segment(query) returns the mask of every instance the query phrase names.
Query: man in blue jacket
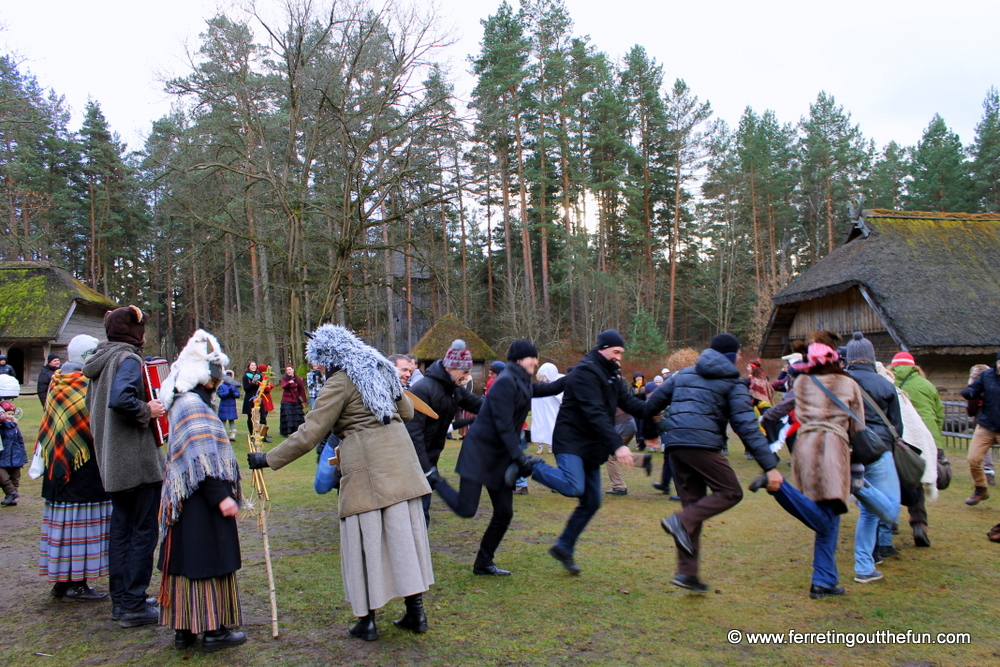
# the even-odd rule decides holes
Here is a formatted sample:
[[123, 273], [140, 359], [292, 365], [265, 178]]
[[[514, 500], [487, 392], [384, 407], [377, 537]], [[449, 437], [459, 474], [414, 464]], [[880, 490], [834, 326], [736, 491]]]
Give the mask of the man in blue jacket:
[[[596, 345], [566, 377], [563, 399], [553, 432], [553, 448], [558, 468], [553, 467], [534, 457], [523, 459], [520, 472], [568, 497], [579, 498], [579, 503], [569, 518], [563, 532], [548, 552], [573, 575], [581, 571], [572, 558], [576, 541], [600, 506], [602, 497], [600, 466], [613, 454], [622, 466], [633, 466], [633, 454], [614, 429], [614, 415], [618, 407], [635, 416], [644, 417], [645, 402], [636, 398], [620, 378], [620, 363], [626, 342], [616, 330], [606, 330], [597, 337]], [[644, 454], [640, 460], [648, 475], [651, 468], [651, 454]], [[515, 471], [508, 470], [508, 478]]]
[[784, 478], [776, 469], [779, 460], [770, 449], [756, 419], [748, 389], [735, 365], [740, 343], [733, 335], [722, 333], [712, 339], [710, 348], [703, 351], [695, 366], [682, 369], [666, 380], [646, 401], [647, 410], [653, 415], [670, 406], [664, 446], [670, 457], [683, 510], [661, 521], [662, 528], [674, 537], [678, 555], [678, 569], [670, 583], [700, 593], [706, 593], [709, 587], [698, 577], [700, 533], [704, 521], [729, 509], [742, 501], [743, 493], [735, 473], [722, 452], [727, 442], [727, 422], [733, 429], [765, 472], [768, 491], [776, 491]]
[[967, 400], [979, 400], [983, 401], [969, 448], [968, 463], [974, 483], [974, 492], [966, 501], [966, 505], [974, 505], [989, 498], [988, 486], [982, 463], [985, 455], [993, 444], [1000, 440], [1000, 353], [998, 353], [996, 367], [983, 371], [973, 383], [960, 393]]

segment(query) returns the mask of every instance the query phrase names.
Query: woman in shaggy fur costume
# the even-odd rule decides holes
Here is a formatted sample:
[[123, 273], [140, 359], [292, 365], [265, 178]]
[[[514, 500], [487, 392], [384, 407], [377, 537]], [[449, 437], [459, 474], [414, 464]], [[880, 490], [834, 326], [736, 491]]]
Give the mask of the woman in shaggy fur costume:
[[332, 430], [342, 441], [339, 447], [341, 478], [339, 501], [341, 564], [345, 595], [359, 621], [349, 628], [350, 635], [370, 642], [378, 638], [374, 611], [396, 597], [404, 597], [407, 613], [394, 625], [420, 634], [428, 630], [422, 595], [434, 581], [427, 532], [420, 499], [431, 491], [403, 422], [413, 418], [413, 404], [403, 392], [394, 364], [342, 326], [324, 325], [313, 333], [305, 351], [309, 362], [327, 367], [328, 377], [303, 426], [277, 447], [266, 453], [249, 453], [248, 459], [251, 469], [268, 467], [277, 470], [310, 451]]
[[216, 414], [211, 401], [216, 390], [226, 378], [225, 367], [229, 361], [215, 337], [198, 329], [182, 350], [161, 387], [161, 400], [168, 413], [170, 431], [160, 510], [160, 521], [163, 538], [159, 566], [163, 574], [159, 596], [159, 623], [175, 629], [174, 646], [179, 650], [187, 649], [203, 632], [202, 648], [206, 653], [241, 644], [247, 639], [245, 633], [231, 630], [225, 626], [240, 625], [242, 620], [235, 573], [242, 566], [237, 523], [241, 493], [237, 461], [226, 428]]

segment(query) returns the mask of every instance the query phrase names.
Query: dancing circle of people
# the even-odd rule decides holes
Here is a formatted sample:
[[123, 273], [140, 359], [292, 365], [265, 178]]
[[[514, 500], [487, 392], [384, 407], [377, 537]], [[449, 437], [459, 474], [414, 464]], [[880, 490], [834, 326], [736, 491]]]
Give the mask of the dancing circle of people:
[[[865, 585], [883, 578], [876, 566], [893, 553], [892, 528], [906, 505], [916, 547], [930, 547], [926, 505], [951, 478], [943, 451], [944, 410], [939, 393], [905, 350], [886, 368], [876, 361], [873, 344], [858, 332], [842, 347], [831, 332], [817, 331], [795, 344], [777, 381], [770, 382], [758, 361], [750, 362], [746, 381], [736, 366], [741, 341], [728, 333], [717, 334], [692, 366], [662, 373], [649, 383], [637, 372], [629, 386], [619, 373], [627, 342], [614, 329], [599, 333], [592, 349], [563, 376], [552, 363], [541, 366], [536, 345], [522, 338], [509, 345], [506, 362], [492, 362], [482, 398], [466, 387], [473, 367], [472, 353], [461, 339], [421, 374], [412, 355], [384, 356], [344, 327], [327, 324], [310, 333], [305, 355], [312, 367], [304, 380], [285, 367], [280, 427], [287, 439], [268, 451], [248, 453], [249, 468], [277, 471], [308, 452], [323, 450], [324, 491], [337, 487], [343, 590], [357, 620], [347, 632], [369, 642], [379, 638], [374, 611], [401, 597], [405, 612], [393, 625], [418, 634], [430, 629], [422, 598], [434, 582], [428, 531], [432, 491], [460, 518], [476, 516], [484, 487], [493, 509], [471, 571], [477, 576], [510, 577], [494, 558], [514, 516], [514, 494], [527, 493], [527, 478], [578, 502], [548, 552], [571, 576], [581, 574], [575, 547], [606, 495], [627, 495], [619, 468], [636, 465], [651, 474], [651, 453], [633, 453], [628, 442], [666, 454], [662, 480], [653, 485], [682, 507], [660, 523], [678, 550], [673, 584], [698, 594], [709, 590], [699, 575], [703, 523], [740, 503], [744, 492], [727, 458], [730, 427], [762, 470], [748, 490], [763, 490], [815, 534], [810, 598], [844, 596], [835, 559], [840, 520], [854, 498], [861, 509], [855, 532], [854, 581]], [[216, 337], [199, 329], [179, 354], [154, 399], [142, 380], [146, 314], [131, 306], [110, 311], [105, 318], [106, 342], [82, 334], [69, 343], [65, 365], [51, 359], [45, 385], [38, 379], [44, 412], [30, 475], [42, 478], [43, 514], [40, 571], [57, 599], [84, 602], [107, 600], [86, 581], [109, 575], [112, 619], [125, 628], [157, 624], [173, 627], [175, 648], [185, 650], [199, 641], [208, 653], [245, 643], [236, 574], [242, 563], [236, 519], [244, 502], [236, 454], [236, 404], [241, 388], [250, 432], [265, 424], [273, 383], [265, 365], [250, 362], [238, 381]], [[978, 417], [968, 459], [975, 487], [968, 505], [988, 500], [993, 468], [987, 452], [1000, 438], [1000, 354], [996, 367], [979, 367], [962, 394]], [[16, 505], [21, 470], [28, 460], [11, 402], [2, 403], [0, 475], [6, 507]], [[474, 415], [456, 460], [457, 490], [437, 468], [459, 409]], [[162, 582], [156, 599], [147, 596], [157, 541]], [[150, 424], [166, 415], [170, 434], [162, 449]], [[790, 453], [793, 484], [778, 470], [782, 448]], [[527, 455], [525, 431], [530, 410], [536, 455]], [[607, 463], [613, 488], [603, 493], [600, 467]], [[556, 465], [541, 459], [546, 446]], [[266, 443], [266, 426], [255, 435]]]

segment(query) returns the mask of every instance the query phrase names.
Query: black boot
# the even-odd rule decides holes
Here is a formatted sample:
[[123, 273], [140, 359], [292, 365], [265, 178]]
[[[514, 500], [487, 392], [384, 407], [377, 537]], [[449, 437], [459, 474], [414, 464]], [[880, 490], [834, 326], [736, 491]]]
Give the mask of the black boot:
[[422, 598], [422, 594], [415, 594], [404, 598], [406, 609], [405, 615], [401, 618], [392, 622], [399, 628], [409, 630], [415, 633], [424, 633], [428, 631], [427, 619], [424, 608]]
[[366, 641], [374, 641], [378, 639], [377, 629], [375, 622], [375, 614], [373, 610], [369, 610], [367, 616], [359, 617], [357, 623], [348, 629], [349, 634], [353, 637], [362, 639]]
[[174, 642], [175, 649], [180, 650], [185, 650], [195, 643], [197, 636], [189, 630], [185, 629], [180, 629], [175, 631]]
[[[225, 648], [237, 646], [243, 644], [247, 638], [245, 632], [239, 631], [233, 631], [221, 625], [217, 630], [205, 632], [202, 642], [202, 649], [206, 652], [214, 652]], [[175, 637], [175, 647], [176, 645], [176, 635]]]

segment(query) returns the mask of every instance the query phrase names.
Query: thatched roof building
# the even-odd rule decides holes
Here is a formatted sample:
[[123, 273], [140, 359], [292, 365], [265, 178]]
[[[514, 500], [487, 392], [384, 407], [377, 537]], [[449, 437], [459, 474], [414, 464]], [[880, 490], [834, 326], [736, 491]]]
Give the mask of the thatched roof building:
[[1000, 344], [1000, 284], [996, 268], [1000, 250], [1000, 215], [866, 210], [859, 216], [845, 243], [790, 283], [772, 298], [774, 309], [761, 346], [760, 356], [773, 358], [788, 353], [790, 340], [804, 337], [813, 329], [826, 329], [845, 336], [858, 329], [874, 342], [879, 360], [886, 362], [899, 350], [910, 351], [936, 384], [949, 388], [964, 386], [971, 364], [992, 363]]
[[34, 393], [35, 381], [49, 353], [58, 353], [65, 362], [67, 344], [74, 336], [85, 333], [102, 340], [106, 337], [102, 319], [105, 312], [117, 307], [115, 303], [72, 277], [67, 271], [44, 262], [0, 262], [0, 348], [8, 357], [8, 362], [14, 369], [25, 390]]
[[436, 360], [443, 358], [452, 342], [457, 339], [463, 339], [471, 353], [474, 364], [472, 373], [473, 385], [475, 392], [480, 394], [485, 382], [485, 366], [498, 358], [496, 352], [476, 333], [452, 315], [446, 315], [437, 321], [408, 352], [418, 357], [421, 370], [425, 369]]

